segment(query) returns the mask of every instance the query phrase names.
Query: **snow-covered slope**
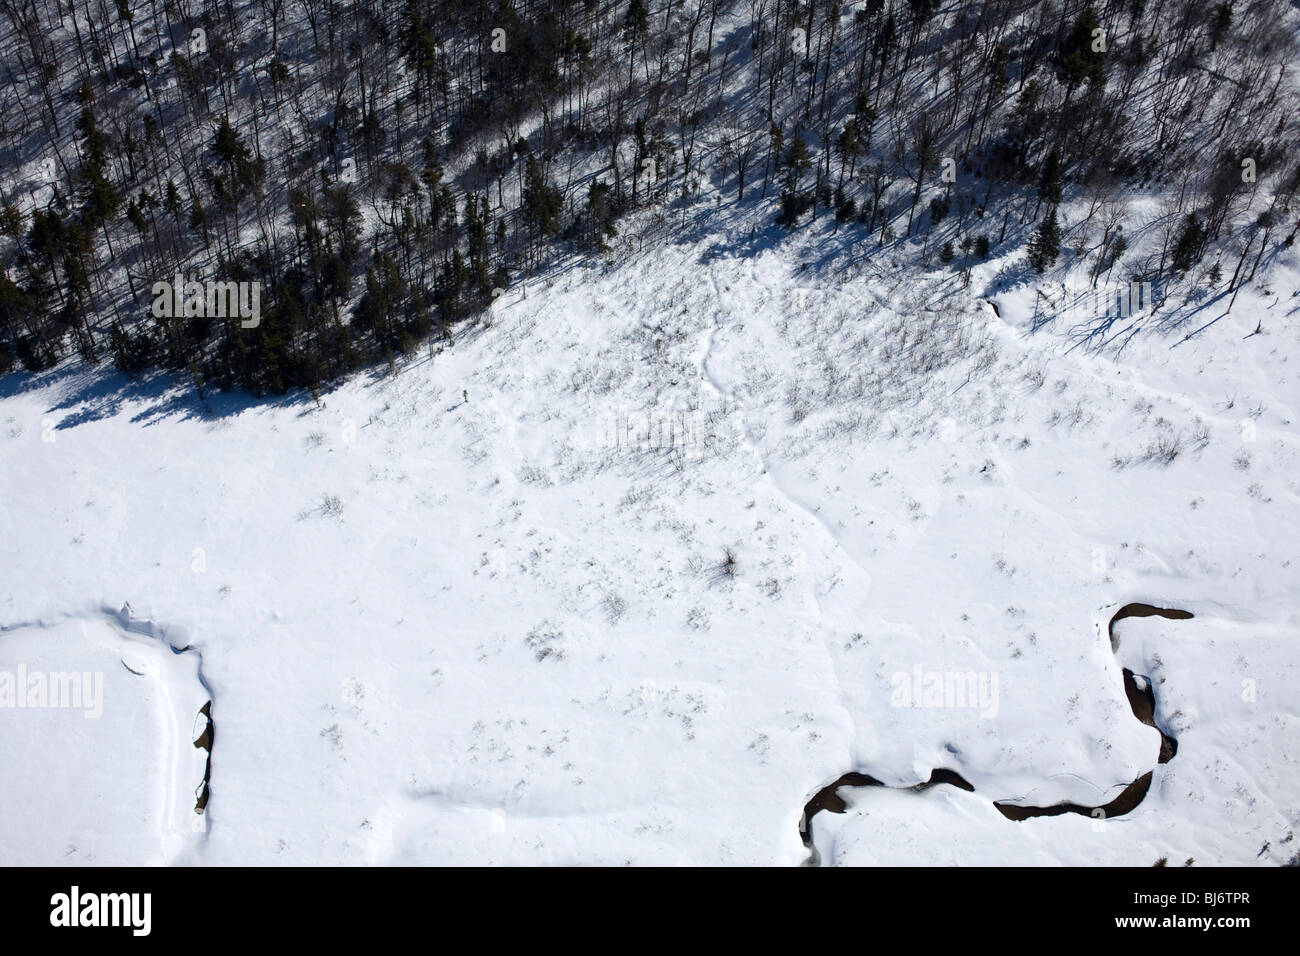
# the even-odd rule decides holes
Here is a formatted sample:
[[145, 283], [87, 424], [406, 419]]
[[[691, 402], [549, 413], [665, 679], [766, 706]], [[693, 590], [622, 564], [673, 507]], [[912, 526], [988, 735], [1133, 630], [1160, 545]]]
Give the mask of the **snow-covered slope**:
[[[993, 288], [995, 263], [974, 275], [1000, 311], [943, 280], [889, 273], [882, 259], [856, 273], [810, 277], [796, 248], [735, 258], [689, 242], [505, 295], [487, 327], [390, 375], [364, 376], [323, 397], [252, 406], [216, 396], [207, 412], [190, 396], [67, 372], [0, 382], [1, 626], [90, 619], [129, 600], [137, 619], [183, 630], [203, 664], [199, 705], [210, 695], [215, 732], [205, 829], [159, 844], [156, 814], [132, 842], [117, 829], [82, 833], [75, 858], [55, 846], [67, 826], [44, 808], [41, 762], [24, 760], [27, 808], [6, 806], [0, 862], [125, 862], [165, 857], [177, 863], [396, 863], [799, 864], [809, 857], [798, 828], [808, 798], [850, 769], [901, 788], [948, 767], [976, 789], [844, 789], [850, 812], [811, 821], [821, 863], [1244, 863], [1288, 860], [1300, 812], [1296, 701], [1299, 492], [1294, 272], [1278, 271], [1271, 295], [1243, 292], [1231, 315], [1190, 340], [1141, 334], [1118, 357], [1079, 352], [1054, 324], [1029, 336], [1033, 290]], [[174, 766], [159, 720], [125, 723], [138, 694], [93, 641], [69, 668], [106, 671], [103, 720], [70, 718], [66, 754], [116, 793], [131, 773], [175, 782], [174, 800], [193, 799], [195, 768]], [[1072, 814], [1011, 822], [992, 803], [1101, 805], [1153, 769], [1151, 793], [1131, 814], [1103, 821]], [[1124, 694], [1123, 667], [1153, 679], [1158, 719], [1180, 742], [1176, 757], [1158, 766], [1159, 732], [1135, 719]], [[26, 710], [0, 709], [0, 757], [7, 767], [54, 732]], [[982, 702], [902, 698], [899, 689], [936, 675], [974, 675], [988, 693]], [[1126, 619], [1112, 651], [1106, 623], [1130, 601], [1189, 610], [1192, 620]], [[118, 813], [147, 800], [124, 793]]]

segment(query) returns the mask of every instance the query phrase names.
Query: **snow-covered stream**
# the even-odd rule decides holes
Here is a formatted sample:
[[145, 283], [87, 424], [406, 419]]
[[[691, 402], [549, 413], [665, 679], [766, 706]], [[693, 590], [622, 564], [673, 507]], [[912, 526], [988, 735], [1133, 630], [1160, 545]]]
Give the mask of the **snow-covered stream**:
[[[1086, 806], [1066, 801], [1047, 806], [1029, 806], [1007, 802], [997, 802], [993, 805], [1009, 820], [1019, 822], [1029, 819], [1077, 813], [1102, 822], [1132, 812], [1148, 794], [1154, 772], [1149, 771], [1133, 781], [1111, 800], [1099, 806]], [[1177, 752], [1177, 741], [1163, 731], [1155, 721], [1157, 710], [1154, 692], [1148, 677], [1140, 677], [1127, 667], [1123, 671], [1125, 693], [1134, 715], [1139, 721], [1160, 731], [1161, 735], [1158, 763], [1168, 763]], [[806, 845], [812, 848], [811, 822], [815, 815], [825, 809], [833, 813], [844, 813], [848, 805], [837, 793], [844, 786], [865, 787], [885, 786], [882, 782], [860, 771], [849, 771], [818, 791], [806, 805], [800, 824], [801, 835]], [[1136, 602], [1125, 605], [1111, 616], [1106, 629], [1114, 648], [1118, 645], [1115, 629], [1116, 623], [1127, 618], [1156, 616], [1172, 620], [1187, 620], [1195, 616], [1180, 609], [1157, 608], [1145, 603]], [[911, 791], [919, 793], [939, 784], [946, 784], [973, 793], [975, 788], [959, 774], [945, 768], [936, 768], [927, 781], [910, 786]], [[809, 862], [816, 863], [820, 858], [815, 849]]]
[[74, 865], [161, 864], [195, 848], [207, 833], [207, 819], [195, 811], [204, 791], [204, 755], [192, 742], [202, 731], [207, 707], [200, 655], [185, 645], [184, 638], [112, 610], [87, 610], [0, 631], [0, 701], [5, 701], [4, 674], [15, 675], [15, 697], [0, 708], [4, 729], [5, 778], [0, 790], [0, 845], [5, 864], [44, 865], [63, 863]]

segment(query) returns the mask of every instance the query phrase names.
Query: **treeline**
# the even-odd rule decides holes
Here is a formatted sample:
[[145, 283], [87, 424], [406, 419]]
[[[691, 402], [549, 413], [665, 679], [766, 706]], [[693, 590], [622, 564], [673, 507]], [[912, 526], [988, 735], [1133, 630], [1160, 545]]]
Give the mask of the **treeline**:
[[[452, 334], [512, 284], [566, 256], [599, 254], [634, 210], [679, 207], [683, 220], [727, 202], [741, 215], [794, 230], [823, 215], [871, 247], [911, 239], [917, 255], [963, 271], [1036, 223], [1029, 262], [1043, 272], [1067, 253], [1088, 259], [1094, 280], [1118, 266], [1130, 247], [1125, 195], [1140, 187], [1162, 196], [1160, 253], [1123, 266], [1137, 273], [1190, 269], [1217, 243], [1240, 255], [1231, 282], [1251, 276], [1269, 242], [1294, 239], [1293, 205], [1300, 178], [1296, 149], [1294, 17], [1267, 0], [1108, 0], [861, 0], [556, 0], [0, 0], [0, 44], [7, 81], [0, 136], [7, 171], [0, 203], [0, 368], [44, 369], [73, 356], [141, 375], [160, 368], [190, 377], [198, 388], [246, 388], [260, 394], [315, 388], [372, 361], [393, 361]], [[260, 315], [253, 325], [234, 317], [153, 315], [154, 284], [177, 276], [260, 284]], [[1065, 194], [1088, 200], [1088, 219], [1072, 225], [1073, 251], [1063, 249], [1058, 210]]]

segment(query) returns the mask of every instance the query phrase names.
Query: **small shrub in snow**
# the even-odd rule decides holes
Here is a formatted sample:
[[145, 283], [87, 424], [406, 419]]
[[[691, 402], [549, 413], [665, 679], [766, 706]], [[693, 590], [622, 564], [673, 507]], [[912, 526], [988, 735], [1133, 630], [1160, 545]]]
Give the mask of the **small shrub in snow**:
[[737, 572], [737, 561], [735, 553], [732, 549], [728, 548], [724, 550], [724, 558], [721, 567], [722, 573], [728, 577], [734, 577]]
[[627, 602], [622, 596], [615, 593], [607, 593], [602, 601], [602, 609], [610, 624], [617, 624], [625, 616], [627, 609]]
[[688, 612], [687, 619], [687, 625], [694, 630], [708, 630], [710, 626], [710, 618], [706, 610], [699, 607], [694, 607]]
[[525, 637], [525, 643], [534, 653], [536, 658], [539, 662], [551, 659], [558, 661], [564, 659], [564, 652], [560, 645], [564, 638], [563, 632], [555, 628], [547, 622], [543, 622], [532, 629]]
[[1179, 435], [1171, 433], [1161, 436], [1148, 446], [1145, 457], [1147, 461], [1168, 466], [1183, 452], [1183, 438]]

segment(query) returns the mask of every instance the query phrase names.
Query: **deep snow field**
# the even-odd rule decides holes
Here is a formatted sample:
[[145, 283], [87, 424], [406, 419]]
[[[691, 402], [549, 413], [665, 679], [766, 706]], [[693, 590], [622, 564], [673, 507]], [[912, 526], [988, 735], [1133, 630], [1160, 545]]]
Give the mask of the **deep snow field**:
[[[684, 243], [507, 292], [482, 326], [434, 356], [364, 375], [315, 400], [210, 396], [209, 411], [189, 391], [72, 371], [0, 380], [0, 669], [102, 672], [104, 713], [0, 706], [0, 863], [357, 864], [991, 864], [1281, 864], [1300, 850], [1300, 677], [1297, 279], [1294, 257], [1197, 337], [1144, 331], [1118, 355], [1074, 349], [1065, 320], [1032, 333], [1033, 284], [997, 287], [997, 263], [977, 268], [969, 293], [947, 280], [890, 273], [886, 256], [843, 274], [801, 272], [797, 246], [733, 257], [708, 242]], [[850, 769], [905, 789], [938, 768], [958, 771], [975, 790], [842, 789], [849, 812], [813, 817], [814, 855], [799, 838], [804, 803]], [[1150, 770], [1152, 789], [1133, 812], [1106, 820], [1071, 814], [1012, 822], [993, 803], [1102, 805]], [[1125, 666], [1153, 681], [1157, 720], [1178, 739], [1178, 755], [1159, 766], [1160, 733], [1133, 717], [1120, 674]], [[982, 702], [899, 698], [915, 675], [974, 675], [992, 695]], [[1108, 638], [1109, 617], [1129, 601], [1191, 611], [1193, 620], [1128, 619]], [[190, 745], [212, 700], [211, 801], [195, 813], [207, 753]], [[1227, 300], [1207, 305], [1194, 328], [1221, 314]], [[646, 437], [639, 418], [678, 426]]]

